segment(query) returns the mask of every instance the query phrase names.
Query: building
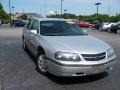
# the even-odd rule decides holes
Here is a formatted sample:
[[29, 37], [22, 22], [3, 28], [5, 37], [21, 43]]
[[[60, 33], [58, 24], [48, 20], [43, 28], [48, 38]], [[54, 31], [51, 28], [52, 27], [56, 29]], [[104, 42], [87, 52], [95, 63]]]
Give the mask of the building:
[[[35, 13], [17, 13], [14, 15], [14, 19], [18, 19], [21, 15], [25, 14], [28, 18], [32, 18], [36, 17], [40, 18], [43, 17], [39, 14]], [[13, 15], [11, 18], [13, 19]]]
[[25, 13], [23, 14], [27, 15], [28, 19], [29, 18], [37, 17], [39, 18], [43, 17], [39, 14], [35, 13]]

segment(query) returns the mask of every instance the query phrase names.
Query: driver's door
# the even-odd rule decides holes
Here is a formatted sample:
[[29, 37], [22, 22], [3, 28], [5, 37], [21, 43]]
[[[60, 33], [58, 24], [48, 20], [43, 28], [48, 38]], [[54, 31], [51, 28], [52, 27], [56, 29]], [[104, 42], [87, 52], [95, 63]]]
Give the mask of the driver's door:
[[[32, 53], [32, 54], [36, 56], [37, 52], [38, 45], [39, 45], [38, 41], [39, 35], [39, 21], [35, 20], [34, 21], [31, 26], [29, 32], [30, 30], [29, 35], [29, 46], [30, 50]], [[34, 33], [32, 32], [33, 30], [37, 32], [38, 33]]]

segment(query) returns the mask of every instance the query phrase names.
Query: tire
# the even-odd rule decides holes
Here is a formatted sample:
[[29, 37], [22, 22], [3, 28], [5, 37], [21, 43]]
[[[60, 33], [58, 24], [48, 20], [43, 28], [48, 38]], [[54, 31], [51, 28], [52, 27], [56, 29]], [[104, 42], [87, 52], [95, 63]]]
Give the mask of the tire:
[[45, 54], [44, 53], [40, 53], [37, 58], [37, 63], [36, 61], [38, 71], [42, 74], [45, 75], [49, 74], [48, 73], [47, 66], [47, 62], [45, 58]]
[[92, 27], [93, 26], [89, 26], [90, 30]]
[[15, 23], [14, 25], [13, 23], [13, 27], [16, 27]]
[[116, 33], [120, 34], [120, 30], [118, 28], [116, 32]]
[[25, 39], [23, 39], [23, 48], [26, 52], [27, 51], [27, 47]]
[[117, 30], [114, 30], [114, 33], [117, 34]]
[[109, 34], [111, 31], [109, 27], [108, 30]]
[[97, 27], [97, 30], [101, 29]]
[[101, 28], [99, 28], [99, 31], [103, 31], [103, 29]]

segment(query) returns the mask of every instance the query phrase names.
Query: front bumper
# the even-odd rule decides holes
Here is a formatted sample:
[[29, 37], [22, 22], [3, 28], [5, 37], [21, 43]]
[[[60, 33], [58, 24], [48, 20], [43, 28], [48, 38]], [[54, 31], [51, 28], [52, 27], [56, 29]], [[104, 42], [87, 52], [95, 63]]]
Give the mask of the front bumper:
[[48, 72], [49, 72], [56, 76], [79, 76], [92, 75], [101, 73], [109, 70], [112, 69], [113, 66], [116, 61], [116, 58], [114, 58], [114, 59], [106, 63], [104, 63], [97, 65], [81, 65], [77, 66], [79, 65], [75, 66], [71, 66], [61, 65], [50, 60], [46, 61], [48, 62]]

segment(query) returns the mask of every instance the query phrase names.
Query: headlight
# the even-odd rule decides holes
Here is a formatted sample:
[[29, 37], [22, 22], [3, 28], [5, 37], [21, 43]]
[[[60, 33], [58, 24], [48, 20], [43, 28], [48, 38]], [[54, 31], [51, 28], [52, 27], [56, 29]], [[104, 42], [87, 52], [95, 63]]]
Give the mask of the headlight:
[[78, 54], [70, 53], [62, 52], [59, 52], [55, 53], [55, 58], [59, 60], [68, 61], [80, 61], [80, 58]]
[[112, 48], [108, 50], [107, 53], [107, 58], [109, 58], [113, 56], [114, 54], [114, 50]]

